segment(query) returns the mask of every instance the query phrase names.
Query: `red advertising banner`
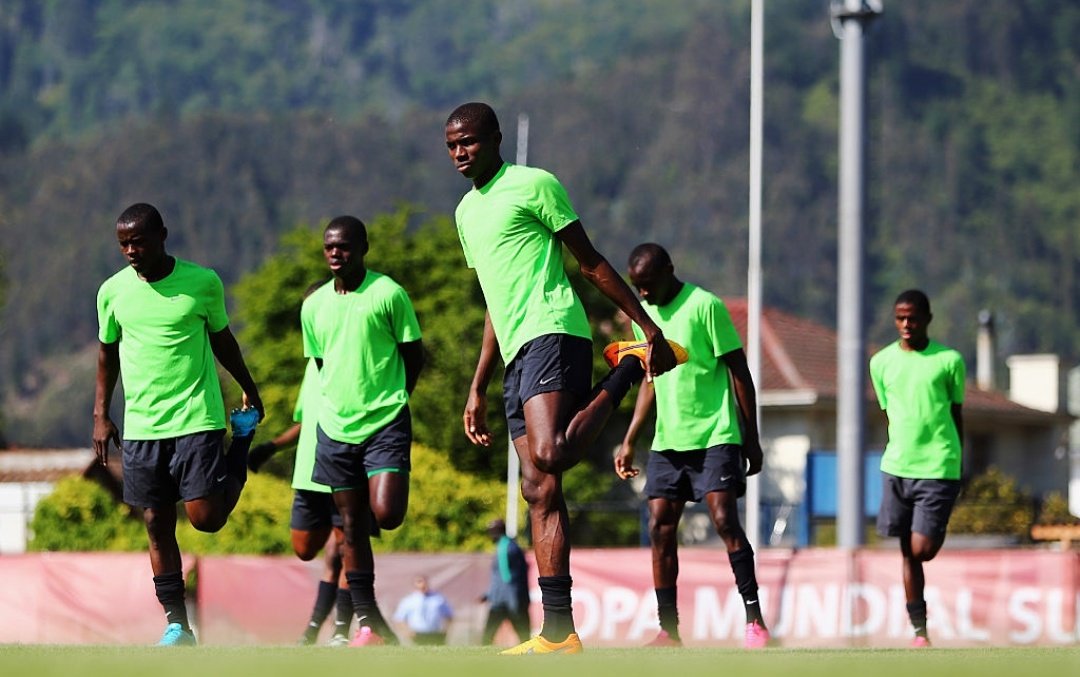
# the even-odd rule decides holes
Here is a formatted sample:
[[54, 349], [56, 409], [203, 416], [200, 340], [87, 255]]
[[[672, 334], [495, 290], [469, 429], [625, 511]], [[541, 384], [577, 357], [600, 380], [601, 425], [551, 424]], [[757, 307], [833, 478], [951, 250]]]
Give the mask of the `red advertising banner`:
[[[0, 557], [0, 643], [118, 643], [151, 644], [158, 640], [164, 627], [164, 615], [155, 595], [149, 558], [146, 553], [40, 553]], [[184, 563], [194, 563], [195, 557], [187, 556]]]
[[[936, 646], [1025, 645], [1060, 645], [1080, 643], [1080, 552], [1039, 550], [947, 550], [925, 565], [930, 632]], [[154, 643], [165, 621], [153, 591], [149, 562], [145, 554], [72, 554], [0, 556], [0, 642]], [[757, 555], [757, 571], [765, 617], [776, 642], [783, 647], [904, 646], [911, 636], [902, 585], [900, 554], [889, 550], [764, 550]], [[199, 557], [197, 591], [189, 596], [197, 632], [203, 644], [293, 643], [309, 619], [322, 562], [301, 563], [293, 557]], [[649, 549], [575, 550], [572, 554], [574, 609], [578, 632], [587, 646], [637, 646], [651, 639], [658, 629]], [[383, 613], [389, 618], [418, 575], [428, 576], [431, 586], [447, 596], [455, 612], [448, 639], [453, 645], [478, 643], [487, 609], [478, 599], [486, 591], [492, 556], [484, 554], [376, 554], [376, 590]], [[744, 630], [744, 611], [725, 552], [710, 548], [683, 548], [680, 552], [679, 603], [682, 639], [689, 646], [740, 646]], [[539, 593], [534, 584], [532, 613], [535, 633], [540, 623]], [[499, 638], [504, 645], [512, 641], [507, 631]]]
[[[198, 594], [199, 636], [203, 644], [274, 643], [293, 643], [298, 640], [310, 617], [323, 567], [320, 561], [304, 563], [292, 557], [200, 557]], [[377, 554], [375, 587], [381, 610], [387, 619], [391, 618], [399, 601], [414, 590], [414, 581], [419, 576], [426, 576], [432, 589], [446, 596], [454, 613], [448, 634], [448, 642], [456, 644], [478, 644], [487, 609], [478, 601], [487, 588], [492, 556], [481, 554]], [[323, 629], [322, 640], [328, 639], [332, 624], [329, 620]]]

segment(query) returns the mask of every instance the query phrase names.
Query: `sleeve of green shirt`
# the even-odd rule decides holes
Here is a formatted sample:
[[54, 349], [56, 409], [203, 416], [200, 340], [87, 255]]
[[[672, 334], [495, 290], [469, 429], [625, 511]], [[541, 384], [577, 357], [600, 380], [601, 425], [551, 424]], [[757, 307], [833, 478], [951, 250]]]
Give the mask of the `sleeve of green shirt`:
[[564, 187], [555, 176], [544, 171], [535, 183], [536, 193], [533, 209], [537, 219], [553, 232], [556, 232], [579, 219], [571, 204], [567, 193]]
[[708, 329], [711, 342], [714, 348], [714, 356], [720, 357], [735, 350], [740, 349], [742, 345], [728, 311], [722, 301], [717, 297], [707, 305], [705, 325]]
[[421, 331], [415, 311], [406, 291], [400, 287], [390, 296], [392, 329], [395, 340], [399, 343], [407, 343], [421, 339]]
[[103, 343], [113, 343], [119, 340], [121, 331], [112, 309], [113, 296], [110, 291], [107, 285], [102, 285], [97, 294], [97, 308], [99, 327], [99, 340]]
[[208, 271], [208, 285], [206, 307], [207, 324], [210, 332], [215, 333], [220, 331], [227, 327], [229, 322], [225, 306], [223, 285], [218, 275], [213, 271]]
[[316, 294], [312, 294], [303, 303], [301, 311], [301, 320], [304, 356], [310, 358], [322, 358], [322, 351], [315, 335], [314, 328], [315, 302]]

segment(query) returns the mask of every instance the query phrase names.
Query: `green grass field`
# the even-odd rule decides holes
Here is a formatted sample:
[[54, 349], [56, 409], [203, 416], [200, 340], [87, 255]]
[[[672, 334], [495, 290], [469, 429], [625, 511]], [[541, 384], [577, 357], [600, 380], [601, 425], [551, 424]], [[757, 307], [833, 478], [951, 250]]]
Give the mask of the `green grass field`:
[[503, 675], [518, 677], [628, 677], [637, 675], [663, 677], [693, 677], [719, 674], [750, 677], [780, 675], [896, 677], [923, 677], [969, 675], [983, 677], [1063, 676], [1080, 675], [1080, 647], [899, 650], [792, 650], [776, 649], [751, 653], [735, 649], [594, 649], [577, 656], [502, 657], [483, 647], [338, 649], [301, 647], [225, 647], [169, 648], [117, 646], [111, 647], [0, 645], [0, 675], [38, 677], [83, 675], [107, 677], [138, 675], [145, 677], [214, 677], [221, 675], [269, 677], [307, 675], [377, 675], [381, 677], [480, 677]]

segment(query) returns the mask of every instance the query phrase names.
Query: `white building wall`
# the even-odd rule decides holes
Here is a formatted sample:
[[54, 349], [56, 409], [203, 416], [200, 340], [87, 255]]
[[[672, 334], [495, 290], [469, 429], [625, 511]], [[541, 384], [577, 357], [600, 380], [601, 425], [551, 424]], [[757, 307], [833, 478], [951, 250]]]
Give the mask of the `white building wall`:
[[20, 483], [0, 483], [0, 555], [25, 553], [30, 533], [30, 524], [38, 501], [53, 490], [52, 482], [30, 482]]

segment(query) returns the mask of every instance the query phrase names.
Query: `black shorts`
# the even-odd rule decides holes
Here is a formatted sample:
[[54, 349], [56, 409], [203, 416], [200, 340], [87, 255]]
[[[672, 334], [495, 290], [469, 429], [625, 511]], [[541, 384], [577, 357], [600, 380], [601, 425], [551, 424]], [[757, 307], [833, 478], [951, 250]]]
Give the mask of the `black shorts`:
[[290, 529], [301, 531], [313, 531], [328, 527], [343, 527], [343, 522], [334, 502], [332, 493], [301, 489], [296, 489], [294, 495], [290, 523]]
[[350, 489], [358, 487], [370, 477], [381, 472], [397, 472], [408, 473], [411, 468], [410, 462], [412, 437], [410, 409], [406, 405], [392, 421], [359, 444], [355, 444], [333, 440], [318, 426], [316, 430], [317, 438], [315, 465], [312, 476], [312, 481], [338, 489]]
[[504, 377], [504, 404], [511, 439], [518, 439], [526, 434], [524, 403], [534, 396], [543, 393], [565, 391], [582, 400], [588, 395], [592, 384], [592, 344], [589, 339], [565, 334], [550, 334], [541, 336], [526, 343], [506, 367]]
[[883, 486], [881, 506], [877, 518], [877, 532], [883, 536], [899, 537], [914, 532], [934, 538], [943, 538], [954, 505], [960, 493], [960, 480], [902, 478], [883, 472]]
[[716, 491], [734, 491], [739, 498], [746, 493], [746, 466], [741, 445], [722, 444], [702, 450], [676, 451], [650, 451], [646, 472], [645, 494], [649, 498], [660, 498], [676, 501], [685, 501], [701, 502], [708, 493]]
[[221, 429], [156, 440], [124, 440], [122, 447], [123, 487], [124, 502], [135, 507], [161, 507], [174, 504], [179, 500], [188, 501], [206, 497], [223, 490], [228, 476], [225, 460], [223, 442], [226, 430]]

